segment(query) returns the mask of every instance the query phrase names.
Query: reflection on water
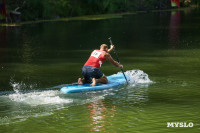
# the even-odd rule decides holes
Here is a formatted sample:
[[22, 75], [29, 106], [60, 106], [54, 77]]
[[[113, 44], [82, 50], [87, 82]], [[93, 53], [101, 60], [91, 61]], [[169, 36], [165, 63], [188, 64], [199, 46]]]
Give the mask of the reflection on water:
[[[110, 117], [112, 116], [108, 116], [108, 111], [106, 107], [105, 107], [103, 102], [101, 101], [103, 100], [98, 100], [100, 101], [96, 101], [88, 104], [89, 106], [88, 105], [90, 116], [90, 118], [89, 116], [91, 122], [90, 125], [92, 129], [90, 130], [93, 131], [104, 131], [106, 130], [105, 127], [106, 122], [107, 124], [106, 120], [109, 119], [106, 117]], [[112, 117], [114, 116], [114, 112], [112, 113], [113, 115]]]
[[89, 119], [90, 123], [89, 128], [90, 126], [90, 131], [96, 131], [105, 132], [109, 131], [114, 132], [119, 130], [120, 131], [124, 129], [115, 129], [114, 127], [122, 126], [122, 125], [131, 127], [135, 127], [139, 124], [136, 122], [141, 122], [143, 118], [144, 117], [142, 117], [145, 112], [144, 108], [143, 108], [147, 103], [149, 99], [148, 95], [148, 86], [147, 84], [143, 85], [142, 84], [138, 84], [138, 85], [133, 87], [132, 85], [126, 86], [126, 87], [115, 90], [110, 91], [109, 94], [106, 95], [105, 99], [103, 99], [93, 102], [87, 104], [89, 112]]
[[180, 32], [179, 34], [180, 30], [180, 16], [181, 18], [180, 13], [180, 11], [172, 11], [171, 14], [170, 21], [169, 32], [169, 36], [170, 48], [172, 49], [176, 49], [178, 47], [179, 43], [180, 36], [179, 38], [179, 36]]
[[5, 48], [7, 43], [7, 28], [0, 28], [0, 48]]
[[6, 50], [7, 40], [7, 29], [5, 28], [0, 28], [0, 71], [3, 70], [4, 66], [3, 62], [4, 62], [6, 54]]
[[23, 41], [24, 43], [22, 45], [22, 52], [21, 57], [22, 61], [26, 64], [32, 63], [32, 59], [34, 56], [34, 51], [32, 49], [32, 45], [31, 47], [32, 43], [33, 45], [32, 38], [29, 38], [26, 33], [25, 31], [22, 35], [24, 40]]

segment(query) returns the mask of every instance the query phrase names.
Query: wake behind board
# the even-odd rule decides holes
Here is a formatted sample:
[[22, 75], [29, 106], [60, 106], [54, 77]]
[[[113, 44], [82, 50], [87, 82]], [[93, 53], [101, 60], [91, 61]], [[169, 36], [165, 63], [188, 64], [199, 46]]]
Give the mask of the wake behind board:
[[[108, 79], [108, 83], [106, 84], [97, 83], [97, 85], [95, 86], [91, 86], [90, 84], [86, 84], [80, 85], [76, 84], [67, 86], [61, 88], [61, 92], [66, 94], [69, 93], [76, 93], [85, 91], [89, 91], [102, 90], [111, 88], [119, 86], [126, 84], [126, 81], [122, 73], [118, 73], [118, 74], [111, 75], [107, 77]], [[129, 77], [127, 74], [126, 76], [129, 81]]]

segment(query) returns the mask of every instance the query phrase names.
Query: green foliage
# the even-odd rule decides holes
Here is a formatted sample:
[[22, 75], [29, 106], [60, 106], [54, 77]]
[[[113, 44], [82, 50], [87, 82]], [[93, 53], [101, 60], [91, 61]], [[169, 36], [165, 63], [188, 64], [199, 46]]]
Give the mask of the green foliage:
[[22, 12], [22, 19], [25, 20], [33, 20], [44, 19], [49, 17], [50, 11], [51, 10], [47, 4], [49, 4], [45, 1], [37, 0], [27, 0], [24, 6], [20, 11]]
[[51, 7], [53, 17], [54, 16], [58, 16], [56, 15], [63, 17], [65, 17], [69, 15], [70, 14], [71, 6], [69, 2], [70, 1], [64, 0], [47, 0], [49, 5], [48, 6], [50, 9]]
[[[49, 19], [59, 17], [65, 17], [76, 16], [92, 14], [101, 14], [108, 13], [123, 12], [139, 10], [146, 10], [157, 9], [170, 8], [170, 0], [11, 0], [7, 0], [7, 8], [9, 11], [13, 10], [18, 7], [20, 7], [19, 11], [22, 13], [22, 17], [21, 15], [22, 20], [32, 20], [45, 19]], [[198, 0], [191, 0], [196, 2]], [[24, 2], [25, 1], [25, 4], [23, 4]]]

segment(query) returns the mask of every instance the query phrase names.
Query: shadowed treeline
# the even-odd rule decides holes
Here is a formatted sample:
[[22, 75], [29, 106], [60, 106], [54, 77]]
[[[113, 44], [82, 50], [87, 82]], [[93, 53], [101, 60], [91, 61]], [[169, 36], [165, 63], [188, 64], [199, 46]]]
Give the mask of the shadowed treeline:
[[[6, 1], [7, 11], [9, 12], [13, 11], [20, 12], [21, 16], [20, 17], [22, 21], [33, 20], [46, 19], [50, 19], [64, 17], [68, 17], [86, 15], [102, 14], [111, 13], [132, 12], [130, 11], [147, 10], [145, 11], [156, 9], [163, 9], [170, 8], [171, 6], [170, 0], [117, 0], [66, 0], [8, 0]], [[182, 0], [181, 3], [181, 7], [183, 7], [185, 3], [184, 0]], [[194, 3], [197, 1], [195, 0], [190, 1]]]

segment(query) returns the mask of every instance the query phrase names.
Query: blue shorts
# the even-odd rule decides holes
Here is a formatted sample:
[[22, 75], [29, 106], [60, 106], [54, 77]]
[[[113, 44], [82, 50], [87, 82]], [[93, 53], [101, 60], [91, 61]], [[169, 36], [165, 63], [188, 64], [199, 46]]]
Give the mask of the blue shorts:
[[86, 81], [91, 80], [93, 78], [99, 79], [100, 78], [104, 76], [104, 75], [99, 69], [95, 67], [88, 66], [84, 65], [86, 66], [83, 66], [82, 70], [82, 74], [84, 77]]

